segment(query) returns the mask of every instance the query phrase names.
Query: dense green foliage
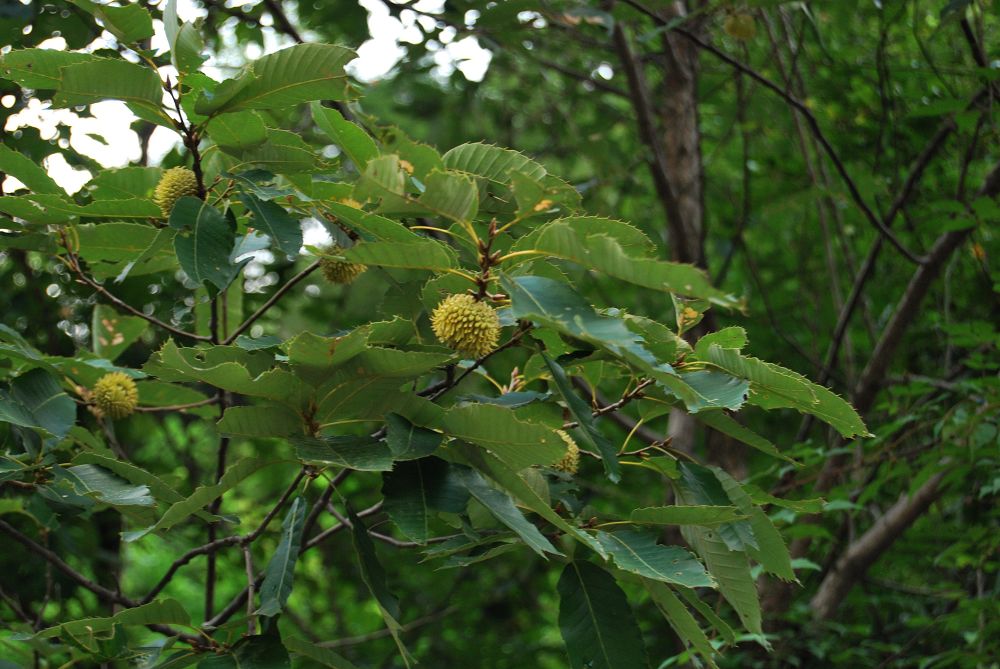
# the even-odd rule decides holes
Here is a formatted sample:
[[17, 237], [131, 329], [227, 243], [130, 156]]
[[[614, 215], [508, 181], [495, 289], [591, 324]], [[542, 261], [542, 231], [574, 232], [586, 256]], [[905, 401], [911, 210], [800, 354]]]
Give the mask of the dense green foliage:
[[[179, 21], [175, 2], [99, 4], [28, 2], [0, 12], [3, 143], [0, 159], [0, 274], [6, 297], [0, 336], [0, 620], [0, 666], [278, 667], [301, 666], [663, 667], [668, 666], [996, 666], [1000, 621], [998, 429], [996, 221], [996, 2], [695, 2], [673, 6], [524, 0], [385, 6], [418, 32], [391, 77], [373, 83], [352, 80], [348, 65], [368, 33], [355, 2], [206, 3], [203, 21]], [[70, 122], [46, 137], [17, 115], [48, 106], [85, 119], [104, 100], [125, 102], [144, 150], [136, 165], [106, 170], [71, 143]], [[434, 68], [436, 54], [468, 34], [493, 56], [482, 82]], [[41, 165], [55, 153], [93, 178], [69, 195]], [[160, 165], [146, 164], [153, 129], [177, 141]], [[150, 42], [160, 25], [167, 49]]]

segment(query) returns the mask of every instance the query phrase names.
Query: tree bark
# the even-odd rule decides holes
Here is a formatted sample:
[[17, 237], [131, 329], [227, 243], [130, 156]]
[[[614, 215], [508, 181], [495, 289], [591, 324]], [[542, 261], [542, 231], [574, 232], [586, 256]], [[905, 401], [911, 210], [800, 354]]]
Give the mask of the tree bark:
[[942, 471], [929, 478], [914, 494], [903, 493], [896, 502], [869, 530], [848, 546], [831, 571], [826, 575], [810, 603], [813, 616], [818, 620], [828, 620], [834, 616], [843, 600], [854, 586], [881, 556], [930, 506], [944, 492], [939, 485], [947, 472]]

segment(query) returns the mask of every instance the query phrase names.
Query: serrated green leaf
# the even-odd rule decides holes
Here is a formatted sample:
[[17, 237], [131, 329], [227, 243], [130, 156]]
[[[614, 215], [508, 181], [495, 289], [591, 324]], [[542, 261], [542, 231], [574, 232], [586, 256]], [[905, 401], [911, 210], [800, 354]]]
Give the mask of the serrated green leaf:
[[[685, 504], [725, 506], [734, 504], [711, 469], [693, 463], [681, 462], [679, 466], [681, 477], [676, 481], [679, 495]], [[750, 547], [756, 548], [758, 545], [750, 523], [743, 520], [721, 523], [716, 529], [717, 533], [731, 550], [742, 551]]]
[[597, 452], [601, 457], [608, 478], [615, 483], [621, 479], [617, 450], [596, 426], [590, 406], [576, 394], [563, 368], [543, 352], [540, 354], [549, 370], [554, 384], [580, 428], [577, 432], [589, 450]]
[[515, 471], [534, 465], [549, 465], [565, 456], [566, 447], [558, 435], [548, 426], [517, 420], [507, 408], [494, 405], [472, 404], [452, 408], [446, 413], [442, 426], [447, 434], [489, 449]]
[[613, 236], [605, 234], [581, 234], [572, 225], [573, 219], [562, 219], [547, 224], [534, 235], [531, 243], [533, 248], [546, 254], [574, 262], [588, 269], [594, 269], [621, 280], [651, 289], [705, 299], [722, 306], [733, 307], [738, 305], [737, 299], [713, 287], [705, 273], [695, 266], [630, 255]]
[[60, 84], [62, 67], [105, 60], [91, 54], [51, 49], [31, 48], [15, 50], [0, 56], [0, 76], [28, 89], [56, 89]]
[[515, 532], [530, 548], [543, 557], [548, 553], [562, 555], [517, 508], [509, 495], [489, 485], [478, 472], [470, 468], [461, 468], [456, 474], [457, 479], [464, 485], [471, 495], [499, 521]]
[[736, 507], [731, 506], [687, 505], [675, 505], [673, 506], [645, 507], [633, 510], [630, 515], [629, 520], [637, 524], [668, 525], [694, 525], [711, 526], [745, 518]]
[[171, 212], [169, 222], [171, 227], [181, 231], [174, 239], [174, 248], [181, 266], [189, 277], [198, 284], [210, 283], [220, 290], [224, 290], [240, 270], [230, 259], [235, 245], [235, 235], [222, 213], [196, 197], [186, 196], [178, 199]]
[[48, 193], [63, 196], [65, 193], [48, 174], [43, 167], [26, 156], [0, 143], [0, 171], [19, 180], [31, 191], [37, 193]]
[[306, 657], [332, 669], [357, 669], [356, 666], [330, 649], [313, 644], [296, 637], [284, 638], [284, 645], [291, 652]]
[[267, 139], [267, 129], [259, 114], [252, 111], [245, 111], [222, 114], [211, 118], [206, 126], [206, 130], [213, 141], [221, 147], [230, 148], [240, 150], [250, 149], [264, 143]]
[[387, 241], [369, 242], [361, 242], [342, 252], [343, 256], [349, 261], [370, 266], [391, 267], [443, 271], [453, 268], [456, 264], [453, 252], [440, 242], [430, 239], [419, 239], [406, 242]]
[[344, 436], [319, 438], [307, 437], [297, 437], [290, 439], [295, 446], [297, 457], [306, 462], [314, 462], [337, 465], [346, 468], [364, 471], [389, 471], [393, 468], [392, 453], [384, 442], [368, 437], [358, 437]]
[[251, 194], [243, 193], [239, 198], [253, 216], [253, 224], [271, 238], [272, 244], [288, 256], [297, 256], [302, 246], [303, 236], [301, 223], [284, 209], [273, 202], [261, 200]]
[[515, 499], [519, 505], [535, 513], [556, 527], [585, 545], [603, 558], [607, 556], [602, 546], [593, 537], [565, 519], [552, 509], [535, 488], [524, 479], [525, 474], [535, 471], [530, 469], [517, 472], [491, 452], [460, 442], [452, 442], [448, 447], [450, 451], [460, 453], [464, 462], [490, 478]]
[[219, 86], [214, 95], [201, 97], [194, 108], [200, 114], [211, 115], [224, 111], [238, 111], [244, 109], [269, 109], [286, 107], [315, 100], [343, 100], [348, 98], [348, 81], [344, 66], [356, 57], [356, 53], [344, 47], [313, 43], [294, 45], [267, 55], [249, 64], [245, 75]]
[[47, 639], [69, 634], [74, 637], [94, 639], [94, 635], [112, 632], [117, 625], [133, 626], [137, 625], [162, 624], [186, 626], [190, 625], [190, 617], [178, 600], [168, 598], [143, 605], [123, 610], [112, 616], [82, 619], [47, 628], [37, 633], [33, 638]]
[[64, 472], [71, 481], [79, 494], [90, 496], [99, 502], [112, 506], [139, 506], [150, 507], [155, 504], [154, 500], [149, 494], [149, 488], [144, 485], [130, 485], [125, 481], [99, 466], [91, 464], [82, 464], [64, 468]]
[[695, 416], [699, 421], [727, 435], [760, 451], [794, 464], [800, 464], [781, 453], [771, 441], [742, 425], [721, 410], [707, 410], [698, 412]]
[[216, 425], [221, 433], [233, 436], [272, 438], [302, 436], [305, 430], [303, 418], [287, 407], [278, 405], [266, 405], [264, 406], [240, 406], [227, 408], [223, 416]]
[[790, 554], [781, 535], [761, 508], [755, 505], [748, 494], [741, 487], [738, 482], [717, 466], [711, 468], [734, 504], [748, 518], [758, 545], [757, 547], [748, 546], [747, 551], [766, 571], [786, 581], [797, 581], [792, 567]]
[[690, 646], [704, 658], [709, 667], [717, 667], [714, 660], [715, 654], [714, 649], [695, 619], [668, 586], [651, 580], [644, 580], [647, 591], [668, 622], [685, 644]]
[[122, 534], [126, 542], [135, 541], [152, 532], [166, 531], [182, 522], [205, 507], [218, 497], [261, 469], [284, 461], [281, 460], [268, 460], [253, 458], [245, 458], [232, 463], [218, 483], [199, 487], [189, 496], [171, 505], [160, 519], [152, 526], [135, 531]]
[[456, 513], [463, 511], [468, 500], [468, 492], [458, 484], [450, 472], [451, 465], [438, 458], [429, 457], [405, 462], [397, 462], [391, 472], [384, 472], [382, 490], [385, 511], [403, 534], [411, 540], [424, 545], [430, 536], [430, 522], [440, 509]]
[[692, 554], [680, 547], [659, 545], [655, 534], [645, 531], [624, 530], [615, 532], [596, 531], [595, 536], [619, 568], [655, 580], [691, 587], [714, 587], [714, 582], [700, 562]]
[[441, 433], [414, 425], [406, 417], [391, 413], [385, 416], [387, 432], [386, 440], [395, 460], [416, 460], [429, 455], [435, 451], [442, 442], [444, 437]]
[[307, 506], [301, 497], [296, 497], [289, 508], [282, 525], [280, 540], [264, 572], [264, 580], [261, 586], [260, 597], [261, 604], [256, 614], [273, 617], [282, 611], [292, 590], [295, 565], [298, 557], [302, 540], [302, 532]]
[[398, 600], [389, 590], [384, 569], [378, 560], [374, 545], [363, 522], [348, 504], [347, 510], [352, 532], [353, 543], [358, 556], [362, 579], [378, 606], [384, 621], [397, 646], [405, 665], [410, 668], [413, 659], [403, 642], [401, 636], [402, 628], [399, 622], [399, 607]]
[[60, 69], [60, 80], [56, 87], [57, 92], [53, 100], [54, 107], [68, 107], [90, 104], [104, 100], [118, 100], [147, 109], [158, 116], [164, 115], [162, 108], [163, 88], [157, 72], [148, 67], [117, 59], [101, 59], [68, 65]]
[[153, 36], [154, 32], [151, 16], [146, 8], [139, 5], [132, 5], [118, 6], [98, 4], [87, 0], [69, 0], [75, 5], [101, 21], [106, 29], [114, 35], [122, 43], [135, 43]]
[[435, 214], [456, 222], [468, 222], [474, 219], [479, 208], [478, 189], [475, 184], [470, 178], [456, 172], [440, 171], [432, 171], [426, 178], [426, 189], [417, 200], [420, 206]]
[[356, 165], [358, 172], [363, 172], [369, 161], [379, 155], [378, 147], [368, 134], [358, 125], [349, 121], [336, 109], [326, 107], [318, 102], [313, 102], [310, 107], [314, 119], [317, 125], [347, 156]]
[[870, 433], [853, 407], [834, 393], [796, 373], [776, 365], [740, 355], [737, 351], [713, 344], [708, 346], [701, 358], [734, 376], [749, 380], [751, 384], [751, 401], [768, 408], [789, 407], [814, 415], [834, 427], [843, 437], [866, 436]]
[[641, 635], [625, 596], [610, 574], [588, 562], [573, 561], [566, 565], [559, 580], [557, 588], [560, 597], [559, 624], [572, 669], [642, 669], [648, 666]]
[[480, 176], [499, 183], [508, 183], [509, 173], [515, 170], [537, 180], [543, 178], [546, 174], [545, 168], [524, 155], [512, 150], [481, 143], [469, 143], [455, 147], [444, 154], [443, 159], [445, 166], [450, 169]]

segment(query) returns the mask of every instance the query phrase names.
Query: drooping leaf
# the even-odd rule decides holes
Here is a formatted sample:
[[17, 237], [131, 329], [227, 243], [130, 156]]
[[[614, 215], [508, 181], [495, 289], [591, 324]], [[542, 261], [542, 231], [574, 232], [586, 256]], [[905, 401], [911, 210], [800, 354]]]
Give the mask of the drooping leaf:
[[363, 522], [349, 505], [347, 510], [352, 532], [353, 544], [358, 557], [362, 579], [378, 606], [387, 628], [395, 641], [402, 660], [407, 667], [411, 666], [413, 659], [403, 642], [401, 637], [402, 627], [399, 622], [400, 613], [398, 600], [389, 590], [384, 569], [378, 560], [374, 545]]
[[177, 625], [186, 626], [190, 624], [190, 617], [178, 600], [168, 598], [132, 608], [125, 609], [112, 616], [106, 617], [89, 618], [68, 622], [42, 630], [36, 634], [35, 638], [47, 639], [68, 634], [77, 639], [94, 639], [94, 635], [110, 632], [118, 625], [126, 626], [156, 624]]
[[266, 616], [274, 616], [282, 611], [292, 590], [295, 567], [301, 545], [303, 525], [307, 506], [301, 497], [295, 497], [287, 512], [281, 528], [281, 537], [264, 573], [264, 580], [261, 586], [260, 597], [261, 605], [255, 613]]
[[543, 558], [546, 552], [557, 555], [562, 555], [517, 508], [510, 497], [505, 493], [489, 485], [478, 472], [470, 468], [464, 468], [457, 471], [457, 477], [473, 497], [481, 504], [499, 521], [518, 534], [525, 543]]
[[126, 5], [121, 7], [96, 3], [89, 0], [69, 0], [75, 5], [101, 21], [106, 29], [123, 43], [134, 43], [152, 37], [154, 33], [152, 19], [147, 9], [138, 4]]
[[715, 528], [705, 528], [694, 526], [682, 528], [684, 535], [704, 562], [709, 572], [715, 580], [722, 595], [734, 608], [746, 629], [755, 634], [761, 634], [761, 612], [755, 583], [751, 575], [747, 555], [743, 551], [731, 550], [719, 536]]
[[313, 644], [297, 637], [290, 637], [283, 640], [286, 648], [291, 652], [301, 656], [306, 657], [332, 669], [357, 669], [356, 666], [329, 648], [324, 647]]
[[251, 194], [245, 193], [240, 195], [240, 200], [253, 215], [254, 225], [269, 236], [272, 240], [272, 244], [288, 256], [297, 256], [302, 246], [303, 236], [301, 223], [283, 208], [271, 201], [260, 200]]
[[796, 581], [789, 552], [781, 535], [763, 510], [754, 504], [750, 497], [742, 488], [739, 483], [723, 470], [713, 466], [713, 471], [734, 504], [748, 518], [758, 545], [758, 547], [748, 546], [747, 551], [766, 571], [786, 581]]
[[796, 464], [794, 460], [782, 454], [772, 442], [741, 424], [721, 410], [707, 410], [696, 413], [696, 418], [701, 422], [735, 439], [771, 456]]
[[541, 355], [551, 375], [553, 382], [575, 420], [579, 423], [580, 427], [578, 431], [588, 450], [595, 451], [600, 455], [609, 479], [617, 483], [620, 479], [620, 467], [618, 460], [617, 450], [596, 426], [590, 406], [576, 394], [563, 368], [542, 351]]
[[394, 413], [386, 414], [386, 423], [387, 431], [386, 440], [395, 460], [414, 460], [423, 458], [434, 452], [443, 441], [443, 435], [438, 432], [417, 426], [404, 417]]
[[76, 406], [72, 399], [61, 389], [57, 380], [46, 369], [34, 368], [16, 378], [11, 383], [9, 391], [0, 390], [0, 421], [12, 423], [24, 427], [41, 429], [43, 433], [51, 435], [57, 440], [65, 436], [75, 422], [76, 416]]
[[642, 637], [626, 598], [612, 576], [602, 569], [588, 562], [572, 561], [564, 568], [557, 587], [560, 598], [559, 623], [572, 669], [642, 669], [648, 666]]
[[714, 660], [715, 651], [705, 634], [700, 627], [695, 619], [680, 600], [667, 585], [651, 580], [646, 580], [645, 585], [653, 600], [671, 626], [682, 640], [704, 658], [709, 667], [717, 667]]
[[558, 514], [540, 494], [537, 488], [527, 482], [525, 475], [535, 471], [530, 469], [517, 472], [493, 453], [471, 445], [453, 442], [448, 449], [453, 453], [460, 453], [464, 462], [488, 477], [514, 498], [519, 505], [534, 512], [551, 524], [588, 547], [604, 559], [607, 555], [600, 543], [592, 536]]
[[566, 446], [553, 430], [543, 425], [521, 421], [511, 415], [510, 411], [500, 406], [483, 404], [472, 404], [453, 408], [446, 413], [443, 426], [447, 434], [489, 449], [516, 471], [532, 465], [550, 465], [565, 455]]
[[391, 472], [384, 473], [382, 489], [385, 510], [403, 534], [411, 540], [424, 545], [430, 536], [430, 523], [436, 512], [441, 510], [457, 513], [463, 511], [468, 500], [468, 493], [451, 475], [451, 466], [445, 461], [431, 456], [421, 459], [404, 462], [397, 462]]
[[152, 532], [167, 531], [201, 510], [215, 499], [261, 469], [283, 461], [251, 458], [244, 458], [230, 465], [218, 483], [199, 487], [189, 496], [171, 505], [154, 525], [134, 531], [122, 533], [125, 541], [135, 541]]
[[169, 221], [171, 227], [182, 231], [174, 239], [175, 251], [182, 268], [191, 279], [199, 284], [210, 283], [220, 290], [224, 290], [240, 270], [230, 259], [235, 243], [235, 235], [222, 213], [195, 197], [186, 196], [179, 199], [172, 210]]
[[[685, 504], [725, 506], [734, 505], [712, 470], [694, 463], [680, 462], [679, 466], [681, 476], [677, 481], [678, 494]], [[731, 550], [741, 551], [758, 546], [751, 524], [745, 519], [718, 524], [717, 533]]]
[[336, 109], [326, 107], [318, 102], [313, 102], [310, 107], [314, 120], [319, 127], [348, 157], [355, 165], [359, 172], [363, 171], [369, 161], [379, 155], [378, 147], [368, 134], [358, 125], [348, 120]]

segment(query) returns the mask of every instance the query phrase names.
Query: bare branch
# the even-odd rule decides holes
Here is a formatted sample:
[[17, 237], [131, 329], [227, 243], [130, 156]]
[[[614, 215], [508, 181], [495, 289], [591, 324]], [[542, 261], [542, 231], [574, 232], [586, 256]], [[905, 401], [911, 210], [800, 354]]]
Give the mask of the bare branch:
[[293, 277], [280, 288], [257, 310], [222, 341], [222, 345], [228, 345], [235, 341], [237, 337], [245, 331], [272, 307], [289, 291], [300, 282], [306, 278], [318, 268], [320, 263], [317, 261], [311, 264]]
[[[884, 222], [869, 206], [837, 153], [823, 132], [817, 120], [807, 105], [775, 83], [755, 70], [734, 59], [724, 52], [703, 40], [693, 33], [678, 26], [673, 26], [669, 30], [681, 35], [720, 60], [744, 73], [780, 97], [797, 112], [803, 115], [809, 128], [832, 163], [847, 188], [852, 200], [872, 226], [896, 248], [902, 255], [915, 264], [920, 264], [925, 260], [905, 247]], [[659, 26], [668, 26], [668, 22], [658, 14], [635, 0], [622, 0], [627, 4], [653, 19]]]
[[948, 472], [944, 469], [932, 476], [914, 494], [903, 493], [896, 502], [872, 527], [849, 546], [822, 582], [810, 603], [813, 615], [818, 620], [827, 620], [834, 616], [841, 602], [874, 562], [917, 520], [943, 492], [939, 485]]

